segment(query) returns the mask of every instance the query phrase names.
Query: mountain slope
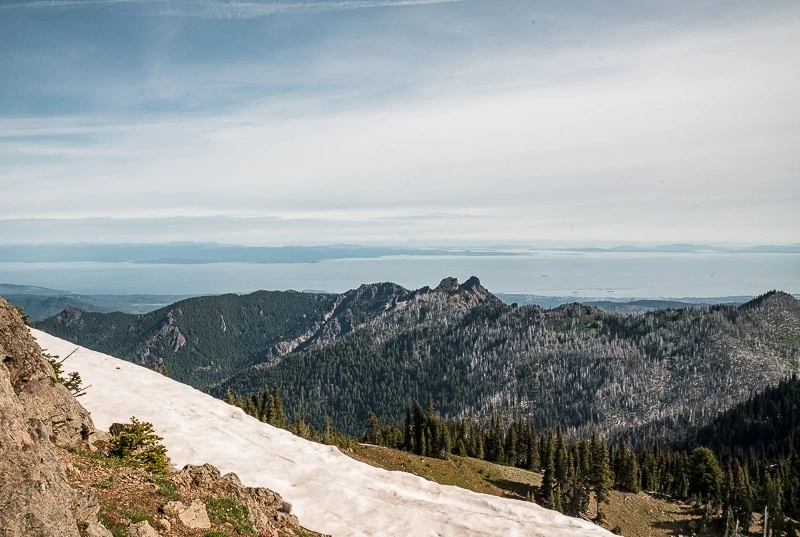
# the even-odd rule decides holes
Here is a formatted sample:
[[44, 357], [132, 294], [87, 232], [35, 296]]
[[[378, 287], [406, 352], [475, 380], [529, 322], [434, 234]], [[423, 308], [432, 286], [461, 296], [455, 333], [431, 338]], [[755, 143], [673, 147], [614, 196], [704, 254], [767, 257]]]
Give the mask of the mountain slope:
[[708, 421], [713, 416], [797, 370], [800, 359], [800, 302], [788, 294], [772, 292], [740, 306], [716, 306], [661, 310], [633, 316], [612, 313], [569, 303], [552, 310], [503, 304], [473, 277], [462, 284], [449, 277], [436, 287], [409, 291], [393, 284], [369, 284], [340, 295], [275, 292], [192, 298], [144, 315], [94, 314], [70, 310], [37, 325], [46, 332], [148, 366], [165, 364], [173, 377], [223, 397], [229, 388], [239, 394], [260, 394], [265, 387], [280, 389], [290, 420], [301, 414], [318, 429], [329, 415], [335, 427], [347, 433], [360, 434], [369, 411], [388, 422], [401, 422], [404, 403], [410, 399], [422, 401], [430, 392], [445, 415], [471, 414], [484, 419], [494, 410], [531, 419], [540, 427], [600, 428], [612, 434], [636, 427], [642, 437], [669, 436]]
[[[338, 536], [391, 536], [404, 535], [479, 536], [532, 536], [547, 537], [608, 536], [612, 534], [588, 522], [558, 514], [528, 502], [508, 500], [433, 483], [412, 475], [374, 468], [345, 456], [333, 447], [313, 443], [259, 422], [227, 404], [156, 373], [96, 352], [80, 349], [65, 364], [66, 370], [78, 370], [86, 383], [93, 386], [82, 400], [100, 427], [127, 420], [133, 415], [153, 423], [175, 465], [210, 462], [224, 472], [235, 472], [247, 486], [263, 486], [276, 491], [292, 504], [292, 510], [310, 529]], [[38, 343], [51, 352], [64, 355], [76, 348], [73, 344], [34, 330]]]
[[348, 433], [360, 433], [370, 410], [386, 421], [401, 422], [404, 403], [410, 398], [421, 402], [431, 392], [443, 414], [455, 416], [467, 413], [486, 418], [494, 409], [533, 419], [538, 426], [599, 427], [610, 433], [661, 420], [679, 421], [687, 425], [704, 423], [718, 412], [746, 398], [751, 392], [774, 384], [790, 372], [797, 371], [800, 354], [800, 303], [789, 295], [774, 292], [740, 307], [721, 306], [704, 309], [668, 310], [637, 316], [616, 315], [575, 304], [552, 309], [508, 306], [481, 291], [465, 302], [464, 296], [442, 289], [419, 295], [332, 344], [288, 355], [279, 365], [257, 365], [232, 377], [214, 392], [221, 397], [228, 388], [239, 394], [259, 392], [266, 386], [282, 391], [290, 417], [301, 413], [318, 428], [327, 414], [336, 426]]
[[100, 314], [68, 308], [56, 316], [37, 323], [37, 327], [49, 333], [102, 352], [108, 352], [148, 367], [165, 365], [172, 377], [200, 388], [220, 382], [247, 367], [256, 364], [276, 364], [289, 353], [320, 347], [345, 335], [422, 293], [430, 293], [428, 288], [412, 292], [392, 283], [365, 284], [340, 295], [286, 291], [262, 291], [246, 295], [224, 295], [189, 298], [146, 314], [137, 315], [120, 313]]

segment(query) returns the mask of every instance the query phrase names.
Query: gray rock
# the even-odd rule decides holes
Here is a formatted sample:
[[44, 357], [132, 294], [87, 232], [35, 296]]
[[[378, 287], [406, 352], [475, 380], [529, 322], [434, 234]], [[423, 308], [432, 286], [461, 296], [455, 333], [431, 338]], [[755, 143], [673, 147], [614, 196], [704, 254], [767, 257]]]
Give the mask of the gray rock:
[[183, 502], [177, 501], [170, 501], [162, 507], [162, 511], [168, 516], [175, 517], [185, 526], [191, 529], [207, 529], [211, 527], [211, 523], [204, 503], [200, 499], [196, 499], [187, 507]]
[[[97, 522], [94, 509], [96, 500], [88, 496], [79, 495], [71, 489], [50, 436], [69, 442], [80, 438], [81, 425], [94, 428], [88, 414], [63, 386], [52, 383], [53, 371], [16, 310], [0, 298], [0, 534], [4, 537], [19, 537], [35, 535], [46, 535], [52, 537], [79, 537], [78, 522], [83, 522], [85, 527], [92, 527]], [[100, 532], [95, 537], [109, 537]], [[76, 520], [77, 514], [85, 520]]]
[[159, 537], [158, 532], [153, 528], [150, 525], [147, 521], [143, 521], [131, 525], [127, 528], [126, 533], [127, 537]]
[[211, 523], [206, 510], [205, 504], [200, 500], [197, 499], [192, 501], [191, 505], [181, 513], [178, 514], [179, 520], [187, 527], [191, 529], [207, 529], [211, 527]]

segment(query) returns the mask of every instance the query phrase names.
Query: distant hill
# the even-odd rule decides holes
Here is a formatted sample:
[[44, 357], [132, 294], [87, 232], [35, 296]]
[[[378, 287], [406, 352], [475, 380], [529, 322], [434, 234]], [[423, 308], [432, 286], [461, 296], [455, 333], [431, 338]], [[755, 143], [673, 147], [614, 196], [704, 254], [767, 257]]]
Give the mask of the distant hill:
[[659, 298], [641, 298], [637, 299], [629, 298], [610, 299], [595, 297], [561, 296], [548, 296], [519, 293], [497, 293], [498, 298], [508, 304], [529, 305], [536, 305], [546, 308], [554, 308], [564, 304], [577, 303], [598, 308], [608, 312], [636, 314], [662, 309], [698, 307], [714, 305], [740, 305], [752, 300], [754, 296], [695, 297]]
[[201, 264], [234, 262], [270, 264], [275, 263], [315, 263], [328, 260], [381, 257], [403, 255], [426, 256], [473, 256], [482, 257], [500, 255], [506, 256], [525, 255], [512, 252], [503, 252], [485, 249], [391, 247], [352, 245], [299, 246], [262, 247], [209, 243], [96, 244], [81, 243], [77, 244], [0, 244], [0, 262], [80, 262], [174, 264]]
[[48, 296], [21, 294], [22, 295], [11, 294], [1, 295], [9, 302], [15, 306], [22, 307], [29, 319], [35, 322], [37, 322], [57, 314], [67, 308], [71, 308], [78, 309], [89, 312], [109, 312], [114, 310], [66, 295], [62, 296]]
[[24, 295], [47, 296], [60, 296], [70, 294], [69, 292], [65, 291], [30, 285], [21, 285], [4, 283], [0, 283], [0, 296], [13, 295]]
[[[14, 305], [23, 308], [26, 314], [32, 321], [37, 322], [57, 314], [67, 308], [71, 308], [89, 312], [109, 312], [146, 313], [186, 298], [184, 295], [85, 295], [32, 286], [20, 286], [5, 284], [0, 284], [0, 295]], [[10, 291], [20, 291], [19, 295]]]

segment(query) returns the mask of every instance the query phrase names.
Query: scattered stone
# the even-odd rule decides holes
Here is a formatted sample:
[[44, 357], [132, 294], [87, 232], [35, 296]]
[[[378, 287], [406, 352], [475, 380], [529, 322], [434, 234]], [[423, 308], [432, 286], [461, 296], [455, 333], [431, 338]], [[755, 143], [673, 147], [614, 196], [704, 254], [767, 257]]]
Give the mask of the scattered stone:
[[160, 517], [156, 522], [158, 527], [164, 531], [165, 533], [169, 533], [171, 530], [172, 525], [170, 521], [166, 518], [164, 517]]
[[146, 521], [142, 521], [135, 524], [130, 525], [127, 529], [126, 534], [127, 537], [159, 537], [158, 532]]

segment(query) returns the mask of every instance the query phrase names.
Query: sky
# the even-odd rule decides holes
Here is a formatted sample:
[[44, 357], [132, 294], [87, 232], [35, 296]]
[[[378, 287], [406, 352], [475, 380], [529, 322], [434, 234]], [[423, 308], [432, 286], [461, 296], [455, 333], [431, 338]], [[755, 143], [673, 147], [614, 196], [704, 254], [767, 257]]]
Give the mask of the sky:
[[249, 0], [10, 0], [0, 2], [0, 243], [212, 241], [256, 245], [349, 243], [434, 245], [648, 243], [783, 244], [800, 242], [800, 2], [609, 1], [575, 2], [516, 0]]

